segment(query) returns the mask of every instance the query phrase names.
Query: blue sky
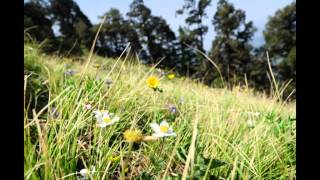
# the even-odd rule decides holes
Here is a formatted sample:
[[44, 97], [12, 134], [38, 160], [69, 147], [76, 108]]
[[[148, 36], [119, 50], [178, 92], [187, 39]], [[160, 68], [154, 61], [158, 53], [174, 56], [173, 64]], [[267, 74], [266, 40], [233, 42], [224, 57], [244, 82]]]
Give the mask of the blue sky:
[[[293, 0], [229, 0], [229, 2], [233, 3], [235, 7], [240, 9], [245, 10], [247, 16], [247, 20], [252, 20], [257, 30], [253, 38], [252, 43], [254, 46], [258, 46], [264, 43], [262, 32], [267, 21], [269, 16], [271, 16], [279, 9], [293, 2]], [[129, 5], [133, 0], [75, 0], [80, 7], [83, 12], [88, 16], [92, 23], [99, 23], [98, 16], [100, 16], [106, 12], [111, 8], [115, 8], [119, 9], [121, 13], [125, 16], [129, 9]], [[152, 10], [152, 14], [157, 16], [161, 16], [166, 19], [167, 22], [173, 30], [177, 33], [179, 25], [184, 26], [184, 16], [175, 16], [175, 11], [181, 8], [185, 0], [144, 0], [146, 6]], [[204, 46], [205, 50], [210, 50], [212, 42], [215, 36], [215, 33], [211, 22], [216, 9], [217, 0], [212, 0], [211, 5], [207, 9], [208, 19], [206, 19], [205, 24], [209, 26], [209, 30], [205, 37]]]

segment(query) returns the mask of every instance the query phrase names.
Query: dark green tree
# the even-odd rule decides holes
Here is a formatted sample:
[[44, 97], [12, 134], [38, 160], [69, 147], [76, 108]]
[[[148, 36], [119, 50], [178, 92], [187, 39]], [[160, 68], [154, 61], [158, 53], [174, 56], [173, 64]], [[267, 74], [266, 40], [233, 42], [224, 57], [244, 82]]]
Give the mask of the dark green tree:
[[35, 0], [24, 3], [24, 27], [27, 33], [33, 38], [37, 41], [40, 42], [44, 41], [46, 39], [50, 39], [50, 40], [54, 39], [54, 34], [52, 28], [53, 23], [49, 17], [50, 13], [48, 5], [44, 2], [40, 0]]
[[174, 68], [176, 65], [176, 55], [175, 42], [176, 38], [174, 33], [166, 22], [162, 17], [152, 16], [151, 18], [152, 26], [154, 27], [154, 31], [152, 33], [149, 37], [152, 43], [148, 43], [148, 46], [153, 59], [155, 60], [163, 58], [166, 58], [160, 63], [160, 67], [165, 68]]
[[295, 1], [290, 4], [282, 9], [277, 11], [274, 16], [270, 17], [268, 22], [267, 22], [265, 31], [263, 31], [266, 43], [265, 46], [269, 53], [272, 64], [276, 70], [278, 79], [284, 81], [289, 79], [293, 79], [293, 84], [295, 87], [296, 73], [296, 3]]
[[181, 63], [183, 67], [187, 71], [187, 75], [191, 75], [195, 77], [203, 77], [207, 65], [207, 61], [205, 59], [202, 55], [186, 45], [186, 44], [203, 52], [205, 52], [203, 46], [204, 36], [208, 30], [208, 26], [204, 25], [203, 20], [207, 18], [206, 9], [210, 4], [212, 0], [185, 0], [182, 8], [175, 12], [179, 15], [185, 14], [187, 16], [185, 20], [187, 27], [179, 27], [179, 39], [181, 43], [181, 52], [183, 52], [181, 59]]
[[204, 52], [203, 46], [203, 42], [204, 36], [207, 32], [208, 30], [208, 26], [204, 25], [203, 22], [204, 18], [207, 18], [207, 13], [206, 15], [205, 9], [210, 5], [211, 1], [212, 0], [199, 0], [198, 2], [195, 0], [185, 0], [185, 2], [182, 8], [183, 9], [178, 9], [176, 13], [180, 15], [186, 13], [187, 17], [185, 21], [189, 28], [185, 28], [185, 32], [189, 32], [187, 34], [193, 39], [193, 43], [189, 44], [194, 46], [198, 49]]
[[136, 29], [138, 34], [140, 38], [140, 42], [147, 47], [145, 55], [151, 57], [144, 60], [148, 63], [156, 63], [160, 58], [165, 58], [160, 65], [164, 67], [170, 67], [175, 66], [175, 40], [176, 38], [174, 33], [166, 22], [162, 17], [153, 16], [150, 9], [144, 5], [143, 0], [134, 0], [130, 5], [130, 10], [127, 14], [129, 18], [131, 25]]
[[[104, 14], [106, 18], [105, 22], [102, 27], [101, 31], [99, 34], [97, 44], [98, 53], [110, 57], [116, 57], [120, 56], [123, 51], [130, 41], [132, 53], [138, 53], [142, 47], [139, 41], [139, 38], [136, 32], [132, 27], [128, 21], [124, 19], [119, 10], [112, 8]], [[100, 25], [95, 25], [94, 30], [95, 34]], [[101, 19], [104, 17], [100, 17]]]
[[61, 35], [59, 38], [60, 44], [59, 50], [64, 53], [66, 52], [72, 54], [81, 54], [84, 47], [88, 48], [91, 46], [92, 40], [93, 35], [89, 32], [92, 25], [89, 20], [86, 16], [80, 9], [76, 2], [72, 0], [50, 0], [52, 17], [53, 17], [54, 23], [58, 24]]
[[[229, 87], [236, 83], [242, 82], [244, 76], [250, 74], [250, 68], [252, 65], [252, 55], [251, 53], [252, 47], [249, 43], [256, 29], [254, 27], [252, 21], [247, 22], [245, 12], [236, 8], [226, 0], [219, 0], [216, 12], [212, 21], [217, 34], [215, 39], [212, 44], [212, 48], [209, 54], [210, 58], [217, 63], [220, 68], [223, 77], [228, 83]], [[206, 80], [207, 82], [211, 82], [218, 77], [217, 71], [211, 67], [212, 68], [207, 70], [211, 73], [207, 73], [210, 74]]]
[[179, 32], [178, 41], [176, 44], [177, 65], [177, 69], [181, 75], [182, 74], [183, 74], [187, 76], [191, 76], [196, 74], [198, 70], [199, 66], [199, 60], [196, 51], [188, 46], [187, 45], [191, 46], [194, 42], [194, 35], [189, 30], [185, 28], [179, 27], [178, 32]]
[[24, 21], [25, 37], [25, 41], [29, 41], [31, 40], [42, 44], [41, 47], [41, 51], [47, 53], [52, 53], [56, 51], [57, 49], [57, 40], [55, 36], [54, 32], [52, 28], [53, 27], [53, 23], [51, 15], [51, 10], [50, 6], [48, 2], [43, 0], [30, 0], [32, 1], [25, 2], [24, 5]]
[[263, 46], [254, 49], [252, 61], [249, 65], [250, 72], [251, 73], [247, 74], [248, 82], [250, 86], [256, 88], [257, 90], [264, 91], [267, 93], [270, 93], [270, 83], [272, 83], [270, 78], [271, 78], [267, 61], [266, 52], [266, 48]]

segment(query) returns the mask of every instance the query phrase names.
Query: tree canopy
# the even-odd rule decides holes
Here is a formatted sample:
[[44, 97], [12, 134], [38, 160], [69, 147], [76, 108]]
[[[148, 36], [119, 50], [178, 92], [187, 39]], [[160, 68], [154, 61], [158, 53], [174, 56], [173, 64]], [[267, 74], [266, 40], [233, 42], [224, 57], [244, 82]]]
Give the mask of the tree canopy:
[[[205, 36], [210, 28], [203, 21], [208, 18], [207, 11], [211, 4], [211, 0], [184, 0], [183, 6], [177, 10], [176, 14], [185, 16], [185, 25], [180, 25], [176, 34], [163, 17], [154, 15], [151, 9], [146, 6], [143, 0], [133, 0], [129, 6], [129, 10], [124, 16], [118, 9], [112, 8], [100, 15], [100, 19], [106, 17], [95, 45], [95, 52], [102, 56], [117, 57], [122, 53], [126, 46], [130, 43], [130, 51], [134, 57], [138, 56], [143, 63], [155, 64], [161, 61], [158, 67], [174, 71], [180, 75], [198, 79], [210, 86], [217, 87], [221, 84], [220, 73], [199, 51], [207, 55], [217, 64], [223, 79], [230, 86], [247, 83], [259, 90], [270, 90], [270, 78], [268, 72], [268, 66], [266, 58], [266, 50], [270, 54], [272, 69], [280, 84], [292, 80], [289, 90], [294, 89], [296, 72], [296, 5], [295, 1], [278, 11], [269, 19], [263, 32], [265, 43], [260, 47], [253, 47], [251, 41], [256, 29], [252, 21], [247, 20], [246, 12], [237, 8], [226, 0], [218, 0], [216, 11], [211, 19], [216, 35], [212, 42], [212, 46], [207, 53], [203, 46]], [[76, 56], [82, 55], [84, 51], [91, 48], [94, 37], [100, 25], [91, 23], [89, 19], [82, 11], [77, 3], [72, 0], [32, 0], [24, 3], [24, 26], [27, 36], [40, 43], [46, 41], [46, 46], [42, 49], [47, 53], [56, 53], [65, 55]]]
[[[222, 76], [225, 77], [229, 85], [233, 84], [238, 81], [243, 79], [244, 75], [250, 73], [250, 69], [249, 67], [252, 62], [252, 56], [250, 52], [253, 49], [249, 42], [251, 39], [256, 29], [255, 28], [252, 21], [246, 21], [246, 16], [244, 11], [237, 9], [231, 4], [225, 0], [219, 0], [217, 10], [213, 18], [212, 22], [217, 35], [215, 39], [212, 44], [212, 48], [209, 53], [210, 57], [216, 61], [220, 68], [222, 73]], [[214, 73], [210, 80], [214, 80], [215, 76], [217, 76], [217, 73]]]

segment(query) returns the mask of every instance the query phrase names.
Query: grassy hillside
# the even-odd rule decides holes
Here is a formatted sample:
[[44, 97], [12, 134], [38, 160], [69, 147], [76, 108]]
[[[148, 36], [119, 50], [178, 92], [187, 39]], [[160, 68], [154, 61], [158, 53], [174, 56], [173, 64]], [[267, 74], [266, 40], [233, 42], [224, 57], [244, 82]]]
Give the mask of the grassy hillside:
[[[85, 63], [75, 62], [68, 58], [48, 56], [40, 54], [37, 48], [25, 44], [25, 106], [24, 135], [25, 179], [75, 179], [83, 177], [79, 172], [83, 169], [87, 169], [87, 179], [210, 179], [295, 179], [295, 167], [296, 159], [295, 154], [296, 140], [295, 103], [282, 105], [273, 99], [261, 94], [255, 94], [249, 89], [237, 88], [231, 92], [225, 89], [213, 89], [185, 78], [179, 78], [169, 79], [154, 69], [128, 60], [120, 60], [103, 58], [94, 56], [88, 68], [82, 76], [81, 72], [85, 69]], [[155, 138], [150, 123], [154, 122], [159, 123], [165, 119], [172, 127], [177, 136]], [[94, 114], [94, 110], [107, 110], [120, 118], [117, 122], [102, 128], [97, 125], [97, 120]], [[155, 91], [146, 85], [146, 81], [151, 74], [159, 79], [162, 92]], [[124, 138], [123, 133], [127, 130], [140, 130], [142, 134], [130, 134], [129, 138], [135, 138], [140, 141], [133, 143]], [[86, 107], [89, 103], [92, 107]]]

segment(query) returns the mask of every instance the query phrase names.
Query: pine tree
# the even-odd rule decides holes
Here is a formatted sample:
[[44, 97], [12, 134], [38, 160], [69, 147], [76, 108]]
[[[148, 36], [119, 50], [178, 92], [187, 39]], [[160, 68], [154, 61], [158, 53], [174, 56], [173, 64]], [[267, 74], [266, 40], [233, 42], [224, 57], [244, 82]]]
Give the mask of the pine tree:
[[269, 51], [270, 57], [273, 63], [277, 68], [279, 72], [279, 77], [282, 81], [292, 78], [295, 80], [296, 70], [296, 3], [294, 2], [289, 5], [277, 11], [274, 16], [270, 18], [267, 24], [264, 32], [264, 36], [266, 41], [265, 47]]
[[51, 8], [52, 18], [55, 23], [59, 25], [59, 29], [61, 36], [59, 37], [60, 45], [59, 49], [61, 50], [60, 53], [64, 53], [80, 55], [83, 48], [88, 48], [91, 46], [92, 40], [93, 35], [89, 32], [92, 25], [88, 18], [86, 16], [80, 9], [76, 2], [72, 0], [50, 0]]
[[[131, 26], [128, 21], [124, 19], [122, 15], [118, 9], [112, 8], [101, 17], [101, 20], [105, 16], [106, 18], [98, 37], [96, 48], [98, 50], [98, 54], [110, 57], [119, 57], [129, 42], [131, 43], [131, 50], [133, 54], [137, 53], [141, 48], [137, 33]], [[100, 25], [95, 25], [93, 28], [94, 35]]]
[[[219, 66], [222, 73], [223, 78], [225, 78], [230, 88], [234, 84], [243, 81], [245, 74], [250, 74], [250, 68], [252, 60], [252, 55], [251, 53], [252, 47], [249, 43], [256, 29], [254, 27], [252, 21], [247, 22], [245, 12], [236, 8], [226, 0], [219, 0], [217, 8], [217, 12], [215, 14], [212, 22], [217, 33], [216, 37], [212, 44], [212, 48], [210, 52], [210, 58], [214, 60]], [[208, 80], [209, 82], [215, 80], [218, 76], [215, 69], [212, 69]]]
[[48, 16], [50, 15], [49, 8], [48, 4], [40, 0], [35, 0], [24, 3], [24, 29], [25, 27], [27, 33], [37, 41], [40, 42], [44, 41], [46, 39], [54, 39], [54, 34], [52, 28], [53, 23], [51, 19]]
[[143, 0], [134, 0], [130, 5], [130, 10], [127, 14], [130, 22], [132, 26], [136, 29], [138, 34], [140, 38], [140, 43], [147, 47], [146, 52], [147, 57], [144, 59], [147, 63], [154, 64], [161, 59], [166, 58], [161, 62], [160, 66], [165, 67], [171, 67], [176, 65], [175, 59], [175, 48], [174, 46], [176, 37], [174, 33], [166, 22], [162, 17], [153, 16], [150, 9], [144, 5]]
[[195, 0], [185, 0], [185, 4], [183, 5], [182, 9], [178, 9], [176, 13], [180, 15], [186, 13], [187, 17], [185, 21], [189, 28], [185, 28], [185, 32], [188, 32], [188, 35], [193, 39], [193, 43], [189, 45], [193, 45], [198, 49], [204, 52], [203, 43], [204, 36], [207, 32], [208, 31], [208, 27], [203, 24], [203, 20], [207, 17], [205, 10], [210, 4], [212, 0], [199, 0], [198, 2]]

